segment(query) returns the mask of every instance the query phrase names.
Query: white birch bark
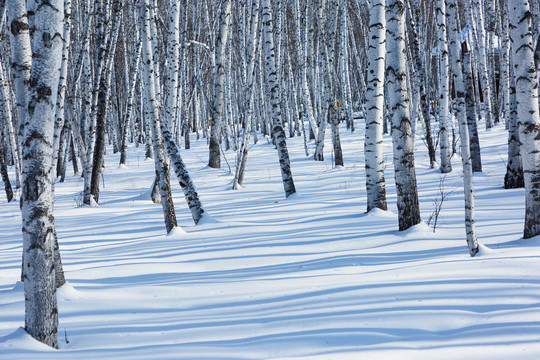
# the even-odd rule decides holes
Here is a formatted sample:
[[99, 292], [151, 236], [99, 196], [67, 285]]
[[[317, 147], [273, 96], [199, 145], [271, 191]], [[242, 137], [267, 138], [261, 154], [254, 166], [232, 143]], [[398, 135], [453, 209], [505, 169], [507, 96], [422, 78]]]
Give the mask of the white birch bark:
[[27, 110], [28, 92], [27, 85], [30, 78], [30, 72], [32, 64], [32, 56], [30, 40], [28, 19], [25, 1], [17, 0], [6, 0], [7, 15], [9, 19], [8, 23], [11, 49], [11, 64], [14, 90], [16, 102], [15, 105], [19, 126], [18, 130], [19, 134], [19, 141], [21, 142]]
[[9, 178], [9, 176], [8, 172], [7, 165], [4, 160], [4, 156], [1, 144], [0, 146], [0, 172], [2, 180], [4, 183], [4, 189], [6, 194], [6, 198], [8, 203], [12, 201], [14, 196], [13, 197], [13, 192]]
[[275, 138], [279, 159], [283, 183], [286, 197], [288, 197], [296, 192], [290, 166], [289, 154], [287, 149], [285, 132], [281, 124], [281, 110], [278, 79], [276, 70], [273, 32], [273, 23], [272, 10], [270, 0], [262, 0], [262, 18], [264, 26], [264, 41], [265, 67], [270, 95], [270, 102], [272, 110], [272, 131]]
[[373, 0], [370, 6], [369, 25], [368, 63], [367, 67], [366, 94], [366, 124], [364, 148], [366, 179], [367, 207], [368, 212], [375, 208], [387, 210], [384, 170], [384, 160], [382, 147], [383, 141], [383, 131], [382, 127], [385, 103], [384, 98], [384, 82], [386, 47], [386, 33], [385, 0]]
[[525, 215], [524, 238], [528, 239], [540, 234], [540, 183], [540, 123], [538, 95], [538, 80], [536, 73], [534, 59], [534, 51], [532, 31], [532, 16], [528, 0], [508, 0], [508, 6], [514, 68], [514, 76], [516, 85], [517, 115], [521, 145], [521, 153], [524, 176], [525, 192]]
[[348, 28], [349, 30], [348, 10], [347, 5], [349, 1], [341, 0], [340, 42], [340, 69], [343, 98], [343, 109], [346, 119], [348, 128], [354, 132], [355, 130], [353, 114], [353, 108], [352, 93], [350, 81], [349, 65], [348, 61], [349, 57], [349, 53], [348, 46], [349, 48]]
[[[308, 58], [309, 49], [311, 46], [311, 41], [308, 41], [308, 24], [306, 24], [303, 37], [302, 34], [301, 18], [302, 14], [300, 6], [300, 0], [295, 0], [295, 17], [296, 29], [295, 33], [297, 46], [297, 58], [302, 60], [301, 65], [299, 63], [302, 94], [305, 115], [307, 116], [310, 126], [314, 133], [316, 139], [318, 136], [318, 127], [315, 118], [308, 80], [308, 70], [311, 63]], [[309, 13], [311, 6], [311, 1], [307, 1], [306, 13]]]
[[386, 15], [387, 33], [386, 40], [387, 46], [385, 79], [388, 92], [388, 102], [391, 118], [393, 146], [393, 159], [397, 198], [399, 230], [403, 231], [421, 222], [419, 208], [412, 139], [412, 133], [406, 77], [405, 34], [404, 26], [405, 20], [405, 8], [402, 0], [386, 0]]
[[487, 129], [493, 127], [492, 113], [491, 94], [492, 89], [490, 83], [487, 66], [486, 43], [486, 36], [484, 22], [484, 17], [483, 4], [482, 0], [471, 0], [472, 13], [472, 19], [475, 23], [477, 36], [476, 40], [478, 52], [477, 51], [482, 92], [484, 103], [484, 109], [486, 116], [485, 124]]
[[148, 122], [150, 122], [152, 138], [152, 144], [154, 155], [154, 161], [156, 169], [156, 175], [159, 179], [158, 180], [159, 193], [161, 197], [161, 202], [166, 229], [168, 234], [177, 225], [176, 216], [172, 199], [168, 165], [165, 159], [165, 155], [161, 138], [161, 124], [159, 116], [159, 104], [155, 92], [156, 86], [154, 80], [154, 62], [152, 57], [153, 51], [152, 24], [150, 0], [146, 0], [140, 5], [141, 17], [141, 35], [143, 43], [142, 53], [144, 77], [143, 75], [145, 98], [144, 96], [146, 116]]
[[217, 37], [214, 54], [215, 59], [214, 66], [213, 98], [211, 107], [210, 124], [211, 129], [210, 133], [209, 156], [209, 167], [214, 168], [221, 168], [221, 160], [220, 145], [223, 113], [225, 106], [225, 98], [224, 94], [225, 88], [225, 75], [226, 55], [225, 53], [228, 37], [231, 13], [231, 0], [224, 0], [220, 17], [219, 35]]
[[[135, 98], [135, 93], [137, 80], [139, 76], [139, 66], [141, 54], [142, 44], [138, 31], [137, 30], [136, 38], [138, 43], [136, 52], [135, 54], [129, 81], [128, 84], [129, 88], [127, 96], [127, 101], [126, 108], [124, 112], [125, 117], [124, 124], [121, 141], [120, 152], [121, 152], [120, 159], [120, 164], [125, 166], [127, 158], [128, 134], [130, 130], [130, 124], [134, 123], [133, 114], [133, 105]], [[130, 132], [134, 133], [134, 129]]]
[[508, 117], [509, 126], [508, 135], [508, 153], [507, 168], [504, 181], [504, 185], [505, 189], [521, 188], [524, 187], [524, 182], [522, 162], [520, 150], [519, 126], [517, 120], [517, 105], [515, 81], [513, 77], [513, 71], [510, 71], [510, 79], [509, 98], [510, 104]]
[[[17, 188], [21, 188], [21, 166], [20, 145], [14, 124], [14, 115], [11, 102], [10, 90], [11, 90], [8, 84], [8, 80], [5, 74], [3, 64], [0, 64], [0, 108], [4, 108], [5, 126], [8, 133], [9, 141], [11, 144], [15, 165], [16, 183]], [[7, 174], [7, 167], [6, 169], [6, 176]]]
[[64, 124], [64, 108], [68, 68], [68, 63], [71, 41], [71, 0], [64, 0], [63, 42], [62, 61], [61, 65], [60, 80], [58, 90], [56, 105], [56, 116], [54, 136], [53, 153], [53, 190], [54, 188], [54, 182], [58, 176], [55, 165], [59, 155], [58, 152], [60, 149], [60, 137]]
[[448, 51], [446, 24], [446, 0], [438, 0], [437, 14], [438, 40], [437, 46], [439, 58], [440, 70], [439, 85], [439, 107], [438, 112], [440, 132], [439, 131], [441, 164], [440, 169], [442, 173], [447, 173], [452, 171], [451, 161], [452, 151], [449, 135], [448, 127], [449, 111], [449, 74]]
[[259, 45], [259, 0], [252, 0], [251, 5], [251, 18], [249, 24], [249, 30], [248, 34], [251, 34], [248, 39], [246, 48], [247, 64], [246, 68], [245, 93], [244, 97], [245, 101], [244, 110], [244, 128], [243, 139], [238, 151], [238, 157], [237, 166], [233, 183], [233, 189], [238, 190], [243, 184], [247, 159], [248, 149], [251, 132], [251, 126], [253, 114], [253, 107], [255, 92], [254, 86], [255, 78], [255, 71], [256, 55]]
[[180, 33], [179, 24], [180, 19], [179, 2], [175, 0], [169, 0], [168, 27], [167, 51], [165, 81], [166, 81], [165, 108], [165, 114], [169, 127], [175, 123], [175, 118], [178, 110], [177, 103], [178, 89], [179, 63], [180, 47], [179, 49]]
[[177, 224], [171, 192], [168, 166], [165, 160], [165, 156], [161, 136], [161, 127], [159, 115], [159, 105], [155, 94], [154, 69], [152, 54], [153, 47], [151, 42], [153, 42], [151, 26], [151, 11], [150, 0], [146, 0], [140, 5], [141, 19], [141, 34], [143, 43], [142, 54], [144, 75], [145, 107], [147, 120], [151, 123], [152, 142], [156, 172], [159, 179], [159, 190], [164, 215], [164, 219], [167, 233], [169, 233]]
[[55, 119], [55, 107], [61, 64], [62, 48], [63, 0], [51, 0], [48, 6], [37, 7], [35, 14], [35, 32], [32, 57], [33, 62], [29, 84], [27, 114], [22, 142], [23, 146], [23, 183], [21, 204], [23, 224], [23, 236], [25, 299], [25, 329], [34, 338], [52, 347], [57, 347], [58, 312], [57, 308], [54, 257], [54, 221], [51, 197], [52, 186], [51, 180], [53, 149], [52, 145]]
[[469, 135], [466, 112], [465, 99], [465, 89], [462, 68], [461, 52], [462, 52], [459, 34], [457, 5], [455, 0], [446, 0], [448, 15], [449, 47], [449, 51], [452, 73], [453, 82], [455, 87], [456, 99], [456, 116], [459, 123], [459, 132], [461, 140], [461, 146], [460, 146], [463, 169], [464, 195], [465, 207], [465, 221], [466, 239], [468, 246], [470, 255], [473, 256], [478, 252], [479, 248], [476, 233], [474, 213], [474, 191], [472, 162], [470, 152]]
[[482, 172], [482, 167], [480, 147], [477, 123], [477, 116], [475, 104], [475, 97], [473, 81], [473, 74], [471, 66], [470, 52], [466, 51], [463, 55], [463, 67], [465, 87], [465, 97], [467, 121], [469, 136], [470, 149], [473, 172]]
[[502, 113], [504, 117], [506, 129], [509, 129], [510, 105], [510, 93], [509, 86], [510, 88], [509, 70], [510, 62], [509, 64], [510, 50], [509, 32], [508, 21], [508, 9], [506, 4], [508, 0], [504, 0], [502, 7], [502, 15], [501, 19], [502, 25], [502, 31], [501, 35], [502, 39], [502, 44], [500, 56], [500, 83], [503, 100], [502, 103]]

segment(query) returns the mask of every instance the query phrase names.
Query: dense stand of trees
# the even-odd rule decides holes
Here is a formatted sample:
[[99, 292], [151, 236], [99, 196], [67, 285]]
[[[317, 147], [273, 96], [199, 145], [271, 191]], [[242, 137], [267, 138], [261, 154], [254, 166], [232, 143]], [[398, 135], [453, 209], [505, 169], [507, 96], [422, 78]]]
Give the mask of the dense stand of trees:
[[482, 171], [478, 124], [480, 117], [488, 129], [503, 121], [508, 131], [508, 158], [505, 188], [525, 187], [526, 212], [523, 236], [529, 238], [540, 235], [540, 129], [538, 85], [540, 62], [540, 0], [220, 0], [124, 0], [0, 0], [0, 169], [8, 202], [20, 193], [24, 242], [22, 279], [25, 283], [26, 330], [35, 338], [55, 348], [57, 319], [55, 289], [64, 282], [53, 214], [55, 182], [63, 181], [69, 164], [84, 177], [83, 202], [88, 205], [99, 204], [100, 180], [107, 145], [120, 154], [121, 167], [129, 159], [128, 144], [145, 147], [147, 157], [155, 159], [155, 178], [147, 181], [153, 189], [153, 200], [162, 204], [167, 232], [177, 225], [171, 193], [170, 165], [181, 187], [196, 224], [205, 213], [180, 152], [190, 148], [190, 137], [208, 141], [208, 167], [220, 169], [224, 150], [237, 151], [233, 190], [243, 186], [250, 143], [265, 138], [276, 147], [286, 197], [296, 192], [287, 146], [287, 137], [303, 136], [305, 153], [316, 161], [324, 160], [326, 131], [330, 129], [334, 165], [344, 165], [340, 139], [341, 122], [349, 132], [365, 125], [364, 147], [366, 176], [367, 210], [387, 208], [382, 144], [384, 131], [392, 133], [399, 230], [405, 230], [421, 221], [414, 166], [415, 138], [421, 137], [428, 151], [431, 166], [444, 173], [452, 171], [451, 160], [459, 137], [464, 176], [466, 240], [472, 257], [478, 250], [474, 221], [473, 173]]

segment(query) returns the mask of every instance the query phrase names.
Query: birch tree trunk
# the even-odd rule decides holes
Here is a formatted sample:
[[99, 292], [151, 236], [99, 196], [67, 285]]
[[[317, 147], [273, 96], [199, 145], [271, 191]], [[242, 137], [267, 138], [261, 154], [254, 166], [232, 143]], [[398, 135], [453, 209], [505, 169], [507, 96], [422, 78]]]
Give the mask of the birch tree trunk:
[[451, 161], [452, 151], [448, 129], [449, 107], [449, 74], [448, 51], [446, 24], [446, 0], [438, 0], [437, 16], [438, 36], [438, 43], [437, 47], [438, 51], [440, 68], [439, 87], [439, 109], [438, 113], [440, 130], [439, 134], [440, 142], [440, 148], [441, 164], [440, 168], [442, 173], [447, 173], [452, 171]]
[[510, 100], [508, 119], [509, 124], [508, 137], [508, 155], [507, 168], [504, 181], [504, 185], [505, 189], [524, 188], [524, 182], [522, 162], [520, 150], [519, 127], [517, 121], [517, 104], [515, 83], [512, 70], [510, 73], [509, 102]]
[[151, 9], [149, 0], [145, 0], [140, 6], [143, 47], [142, 51], [144, 76], [145, 106], [147, 121], [151, 122], [152, 132], [152, 141], [156, 173], [159, 178], [159, 190], [166, 228], [167, 233], [177, 226], [177, 222], [171, 193], [168, 166], [165, 160], [164, 151], [161, 136], [161, 129], [159, 115], [159, 107], [155, 92], [156, 87], [154, 80], [154, 65], [152, 56], [153, 42], [151, 26]]
[[538, 93], [538, 80], [536, 73], [534, 59], [534, 50], [532, 34], [532, 16], [528, 0], [508, 0], [509, 24], [511, 32], [514, 74], [516, 86], [517, 116], [521, 146], [521, 153], [524, 176], [525, 192], [525, 216], [524, 235], [525, 239], [540, 235], [540, 199], [540, 123]]
[[221, 167], [221, 157], [220, 148], [223, 112], [225, 105], [225, 98], [224, 93], [226, 80], [225, 75], [226, 56], [225, 52], [227, 43], [231, 13], [231, 0], [224, 0], [220, 16], [220, 21], [219, 34], [217, 37], [214, 55], [215, 56], [214, 71], [213, 98], [211, 107], [210, 124], [209, 163], [209, 167], [217, 169]]
[[471, 0], [471, 13], [472, 17], [471, 20], [475, 22], [477, 36], [476, 40], [477, 46], [475, 47], [479, 50], [477, 52], [480, 77], [486, 117], [486, 130], [493, 126], [492, 114], [491, 91], [492, 91], [488, 74], [486, 48], [486, 37], [484, 23], [484, 14], [482, 0]]
[[96, 110], [96, 134], [92, 168], [91, 179], [91, 193], [96, 203], [99, 203], [100, 179], [104, 163], [106, 128], [109, 101], [111, 90], [111, 84], [114, 65], [114, 56], [122, 18], [123, 9], [121, 0], [113, 0], [112, 18], [113, 26], [110, 36], [105, 36], [109, 39], [105, 51], [100, 55], [105, 57], [104, 67], [99, 78], [99, 82], [94, 85], [98, 87], [97, 95]]
[[246, 75], [246, 81], [244, 99], [245, 99], [244, 112], [244, 130], [243, 139], [238, 151], [238, 157], [237, 166], [233, 183], [233, 189], [237, 190], [243, 183], [247, 158], [249, 142], [251, 131], [251, 125], [253, 114], [253, 107], [255, 91], [254, 87], [255, 77], [255, 66], [259, 44], [259, 4], [259, 0], [252, 0], [250, 12], [251, 16], [249, 27], [250, 32], [246, 47], [247, 54]]
[[[301, 16], [302, 16], [300, 4], [300, 0], [295, 0], [295, 20], [296, 26], [295, 37], [297, 45], [297, 59], [301, 59], [302, 63], [299, 71], [304, 109], [304, 116], [307, 116], [310, 126], [314, 133], [316, 139], [318, 136], [318, 127], [315, 118], [315, 116], [309, 88], [308, 77], [308, 69], [310, 66], [310, 62], [308, 58], [309, 49], [312, 43], [306, 39], [308, 39], [308, 25], [305, 25], [304, 36], [302, 36]], [[311, 1], [307, 1], [306, 13], [309, 13], [311, 8]]]
[[[11, 102], [10, 89], [8, 82], [7, 76], [3, 68], [3, 64], [0, 64], [0, 107], [4, 108], [5, 126], [8, 132], [9, 142], [11, 143], [15, 166], [16, 184], [17, 189], [21, 187], [21, 167], [20, 146], [19, 137], [15, 129], [19, 127], [14, 125], [14, 120]], [[7, 174], [7, 167], [6, 169], [6, 176]]]
[[55, 106], [61, 66], [64, 5], [63, 0], [51, 0], [48, 6], [37, 7], [35, 13], [35, 29], [32, 58], [33, 62], [29, 84], [27, 114], [22, 142], [23, 162], [23, 182], [21, 204], [23, 224], [23, 237], [24, 267], [23, 280], [25, 284], [25, 329], [34, 338], [56, 349], [57, 343], [58, 311], [57, 307], [54, 256], [54, 221], [51, 197], [52, 186], [51, 179], [53, 151], [53, 137], [55, 118]]
[[474, 79], [471, 65], [470, 52], [465, 51], [463, 55], [463, 65], [465, 88], [465, 98], [467, 122], [469, 133], [470, 150], [473, 172], [482, 172], [482, 167], [477, 122], [477, 116], [475, 104], [475, 97], [473, 81]]
[[265, 67], [270, 95], [270, 102], [272, 110], [272, 131], [276, 142], [285, 194], [288, 197], [296, 192], [290, 166], [290, 161], [286, 143], [286, 135], [281, 123], [281, 109], [278, 80], [275, 62], [275, 56], [273, 31], [273, 23], [272, 10], [270, 0], [262, 0], [262, 19], [264, 26], [264, 41]]
[[414, 58], [415, 70], [417, 75], [415, 78], [415, 87], [419, 87], [420, 99], [420, 106], [421, 110], [419, 113], [422, 117], [423, 121], [424, 135], [430, 161], [430, 167], [434, 169], [436, 162], [436, 153], [431, 130], [431, 117], [429, 107], [428, 94], [426, 88], [427, 81], [425, 68], [426, 68], [420, 49], [420, 36], [418, 27], [421, 9], [418, 5], [416, 9], [413, 9], [409, 1], [407, 1], [408, 7], [410, 10], [410, 25], [413, 33], [412, 40], [412, 53]]
[[368, 58], [366, 87], [366, 124], [364, 148], [366, 177], [367, 208], [368, 212], [375, 208], [387, 210], [384, 170], [384, 160], [382, 147], [383, 141], [383, 131], [382, 127], [385, 103], [384, 98], [384, 81], [386, 46], [385, 0], [374, 0], [371, 6], [369, 20], [369, 31]]
[[4, 187], [6, 195], [7, 201], [7, 202], [11, 202], [13, 198], [13, 193], [11, 185], [9, 178], [7, 166], [4, 160], [4, 155], [2, 150], [2, 146], [0, 144], [0, 171], [2, 179], [4, 183]]
[[64, 108], [68, 69], [68, 63], [71, 41], [71, 0], [64, 0], [63, 40], [64, 39], [63, 45], [61, 69], [56, 106], [56, 115], [53, 150], [53, 191], [54, 189], [54, 182], [58, 176], [55, 165], [59, 155], [58, 153], [61, 149], [60, 145], [61, 139], [61, 134], [64, 127]]
[[130, 124], [135, 121], [133, 118], [133, 105], [135, 98], [136, 87], [139, 71], [139, 66], [141, 54], [142, 45], [142, 41], [137, 30], [136, 38], [138, 43], [133, 65], [130, 77], [129, 84], [129, 91], [127, 96], [127, 100], [126, 109], [124, 113], [125, 115], [124, 125], [122, 133], [121, 143], [120, 150], [120, 165], [125, 165], [127, 160], [128, 135], [130, 128]]
[[405, 36], [404, 26], [405, 20], [405, 8], [402, 0], [387, 0], [386, 15], [387, 33], [386, 40], [387, 46], [385, 78], [388, 92], [388, 103], [391, 115], [393, 147], [393, 157], [397, 198], [399, 230], [403, 231], [421, 222], [419, 207], [414, 160], [411, 124], [409, 106], [409, 98], [406, 79], [407, 65], [406, 67]]
[[449, 51], [452, 71], [452, 75], [456, 96], [456, 107], [457, 119], [459, 123], [459, 132], [461, 140], [461, 155], [463, 167], [464, 196], [465, 204], [465, 219], [466, 239], [468, 246], [470, 255], [473, 256], [478, 252], [479, 248], [476, 233], [474, 214], [474, 196], [473, 173], [470, 151], [469, 135], [466, 112], [465, 99], [465, 89], [462, 68], [461, 54], [462, 52], [459, 36], [457, 5], [455, 0], [446, 0], [448, 13], [449, 45]]
[[30, 40], [28, 19], [25, 2], [20, 0], [6, 0], [7, 15], [9, 19], [8, 25], [10, 30], [9, 32], [11, 49], [11, 61], [13, 84], [16, 102], [15, 107], [19, 124], [19, 144], [22, 144], [22, 137], [24, 130], [24, 124], [26, 120], [28, 93], [27, 85], [30, 78], [30, 72], [32, 64], [32, 56]]

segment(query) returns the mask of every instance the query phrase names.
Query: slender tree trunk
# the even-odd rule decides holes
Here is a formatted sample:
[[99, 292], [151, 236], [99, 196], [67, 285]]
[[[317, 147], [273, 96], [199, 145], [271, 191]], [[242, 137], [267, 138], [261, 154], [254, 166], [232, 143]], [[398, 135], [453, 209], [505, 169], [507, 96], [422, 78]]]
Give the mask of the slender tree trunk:
[[11, 185], [9, 178], [7, 166], [4, 160], [4, 155], [2, 150], [2, 146], [0, 144], [0, 170], [2, 179], [4, 183], [4, 187], [6, 194], [7, 201], [10, 202], [13, 198], [13, 193]]
[[21, 188], [21, 167], [20, 146], [16, 132], [14, 128], [19, 128], [14, 126], [14, 120], [11, 103], [10, 89], [8, 85], [8, 80], [3, 69], [3, 64], [0, 64], [0, 107], [3, 107], [5, 118], [5, 126], [8, 133], [9, 141], [11, 144], [13, 156], [14, 157], [16, 181], [16, 187]]
[[19, 0], [6, 0], [7, 15], [9, 19], [8, 23], [11, 48], [11, 61], [13, 84], [16, 102], [15, 107], [19, 124], [18, 133], [19, 131], [19, 143], [22, 144], [22, 137], [24, 130], [24, 126], [26, 119], [28, 95], [27, 85], [30, 78], [30, 72], [32, 64], [32, 57], [29, 30], [28, 18], [26, 8], [26, 2]]
[[509, 126], [508, 135], [508, 157], [507, 168], [504, 181], [504, 188], [509, 189], [520, 188], [524, 187], [524, 178], [521, 155], [520, 154], [520, 147], [521, 145], [519, 137], [519, 129], [517, 115], [517, 105], [515, 81], [513, 77], [513, 71], [510, 71], [510, 79], [509, 98], [510, 104], [508, 117]]
[[133, 104], [135, 99], [136, 87], [138, 76], [139, 70], [139, 66], [141, 54], [142, 42], [138, 35], [138, 30], [136, 36], [138, 43], [137, 48], [134, 59], [134, 63], [132, 69], [129, 82], [129, 90], [128, 94], [127, 99], [126, 109], [124, 113], [125, 115], [124, 125], [122, 133], [121, 143], [120, 150], [120, 164], [125, 166], [127, 159], [128, 135], [130, 128], [130, 124], [135, 121], [133, 114]]
[[412, 139], [412, 132], [409, 107], [409, 98], [406, 80], [405, 31], [404, 30], [405, 18], [404, 14], [405, 8], [402, 0], [387, 0], [386, 13], [387, 34], [386, 39], [387, 45], [386, 68], [385, 76], [388, 93], [388, 102], [391, 115], [394, 161], [395, 180], [396, 186], [399, 227], [400, 232], [421, 222], [417, 190]]
[[469, 135], [470, 149], [473, 172], [482, 172], [482, 168], [480, 148], [479, 138], [477, 124], [477, 115], [475, 105], [475, 98], [473, 80], [474, 80], [471, 66], [470, 53], [466, 51], [463, 56], [463, 64], [465, 87], [465, 94], [466, 112]]
[[281, 123], [281, 109], [280, 102], [279, 87], [275, 63], [275, 57], [273, 33], [273, 23], [272, 10], [270, 0], [262, 0], [262, 12], [264, 28], [264, 42], [265, 66], [270, 94], [270, 102], [272, 109], [272, 115], [273, 135], [276, 141], [283, 183], [286, 197], [288, 197], [296, 192], [290, 166], [290, 162], [286, 142], [286, 136]]
[[106, 57], [105, 67], [100, 76], [97, 104], [96, 121], [96, 136], [91, 177], [91, 193], [96, 203], [99, 203], [100, 179], [104, 163], [106, 127], [107, 115], [107, 111], [111, 90], [112, 75], [114, 66], [114, 57], [123, 11], [121, 0], [114, 0], [113, 11], [113, 27], [107, 48], [102, 55]]
[[159, 189], [167, 233], [169, 233], [177, 224], [170, 186], [168, 166], [165, 160], [164, 151], [161, 136], [161, 129], [159, 115], [159, 107], [155, 92], [156, 87], [154, 80], [154, 67], [152, 55], [152, 45], [151, 16], [150, 0], [145, 0], [141, 5], [140, 9], [141, 13], [141, 22], [143, 46], [142, 50], [145, 88], [145, 107], [147, 120], [151, 122], [152, 130], [152, 140], [156, 172], [159, 176]]
[[425, 63], [422, 58], [419, 41], [421, 36], [418, 28], [421, 9], [420, 6], [412, 8], [409, 1], [407, 2], [410, 14], [409, 24], [413, 32], [411, 45], [414, 59], [415, 71], [417, 75], [415, 78], [415, 87], [418, 87], [420, 95], [420, 103], [419, 105], [421, 109], [420, 113], [423, 120], [424, 136], [428, 151], [430, 162], [430, 167], [434, 169], [436, 162], [436, 153], [431, 131], [431, 117], [429, 109], [429, 104], [428, 93], [426, 89], [427, 80], [426, 78]]
[[224, 0], [220, 16], [220, 21], [219, 34], [216, 41], [215, 52], [213, 94], [213, 99], [211, 107], [210, 125], [211, 129], [210, 133], [209, 156], [209, 167], [214, 168], [221, 168], [220, 144], [222, 125], [221, 125], [225, 103], [225, 98], [224, 94], [226, 81], [225, 74], [226, 54], [225, 52], [227, 43], [231, 13], [231, 0]]
[[382, 147], [383, 141], [383, 131], [382, 127], [385, 103], [384, 98], [384, 81], [386, 46], [386, 37], [385, 0], [377, 0], [372, 3], [370, 10], [369, 25], [368, 63], [366, 87], [366, 124], [364, 150], [366, 177], [367, 211], [377, 208], [387, 210], [384, 170], [384, 160]]
[[532, 27], [532, 16], [528, 0], [509, 0], [508, 4], [510, 28], [511, 32], [514, 73], [516, 86], [517, 114], [521, 145], [521, 155], [524, 175], [525, 193], [525, 215], [524, 238], [528, 239], [540, 234], [540, 123], [538, 95], [538, 80], [535, 69], [533, 40], [531, 31]]
[[482, 2], [482, 0], [472, 0], [471, 4], [472, 8], [472, 20], [475, 21], [477, 37], [476, 39], [478, 52], [478, 62], [480, 66], [480, 76], [481, 84], [486, 116], [486, 129], [490, 129], [493, 125], [492, 115], [491, 92], [492, 91], [489, 78], [487, 66], [486, 43], [486, 37], [484, 25], [484, 12]]
[[457, 5], [455, 0], [446, 0], [447, 4], [449, 37], [449, 51], [452, 71], [452, 75], [456, 96], [456, 107], [457, 119], [459, 123], [459, 132], [461, 140], [461, 155], [463, 167], [464, 196], [465, 204], [465, 219], [466, 239], [468, 246], [470, 255], [473, 256], [478, 252], [479, 246], [477, 241], [474, 214], [474, 196], [473, 173], [469, 141], [469, 135], [466, 112], [465, 99], [465, 90], [461, 57], [462, 50], [459, 38], [459, 33]]
[[448, 130], [450, 89], [449, 88], [449, 74], [448, 51], [446, 24], [446, 4], [445, 0], [438, 0], [437, 16], [438, 36], [438, 48], [440, 74], [439, 81], [440, 81], [439, 92], [439, 109], [438, 114], [440, 130], [439, 134], [440, 142], [440, 146], [441, 164], [440, 169], [442, 173], [447, 173], [452, 171], [451, 161], [452, 151]]

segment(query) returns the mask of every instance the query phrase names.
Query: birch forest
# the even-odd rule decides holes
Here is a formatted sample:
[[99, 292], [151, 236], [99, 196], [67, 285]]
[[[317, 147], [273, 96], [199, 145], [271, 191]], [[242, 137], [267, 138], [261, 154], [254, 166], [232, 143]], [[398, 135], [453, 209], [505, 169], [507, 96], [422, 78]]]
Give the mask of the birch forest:
[[[418, 179], [414, 156], [420, 151], [427, 153], [429, 170], [442, 178], [459, 171], [462, 220], [462, 251], [473, 257], [478, 254], [482, 240], [477, 234], [475, 218], [475, 181], [483, 171], [481, 139], [500, 127], [508, 152], [501, 155], [500, 166], [505, 168], [504, 189], [523, 189], [522, 239], [531, 239], [540, 235], [540, 0], [42, 0], [0, 0], [0, 167], [6, 202], [17, 202], [22, 217], [22, 247], [21, 280], [24, 284], [24, 330], [33, 338], [55, 349], [64, 335], [58, 324], [57, 289], [66, 283], [62, 260], [62, 238], [55, 226], [55, 189], [73, 175], [79, 179], [78, 206], [92, 208], [103, 205], [104, 171], [110, 168], [126, 169], [136, 151], [143, 151], [156, 170], [145, 181], [153, 203], [162, 208], [163, 220], [159, 225], [165, 235], [180, 227], [175, 208], [187, 206], [195, 226], [211, 213], [196, 188], [197, 178], [184, 160], [195, 144], [206, 147], [201, 166], [225, 172], [230, 185], [224, 192], [240, 192], [245, 187], [259, 187], [249, 174], [251, 148], [262, 143], [280, 175], [271, 179], [282, 186], [282, 199], [295, 203], [304, 190], [296, 178], [295, 165], [302, 160], [313, 166], [328, 160], [334, 170], [349, 166], [343, 149], [352, 142], [363, 153], [361, 190], [368, 201], [356, 204], [365, 212], [396, 210], [395, 231], [405, 232], [429, 219], [422, 218], [420, 200], [426, 196]], [[175, 188], [182, 192], [186, 203], [173, 202]], [[303, 160], [290, 155], [297, 146], [303, 152]], [[109, 161], [111, 153], [119, 161]]]

